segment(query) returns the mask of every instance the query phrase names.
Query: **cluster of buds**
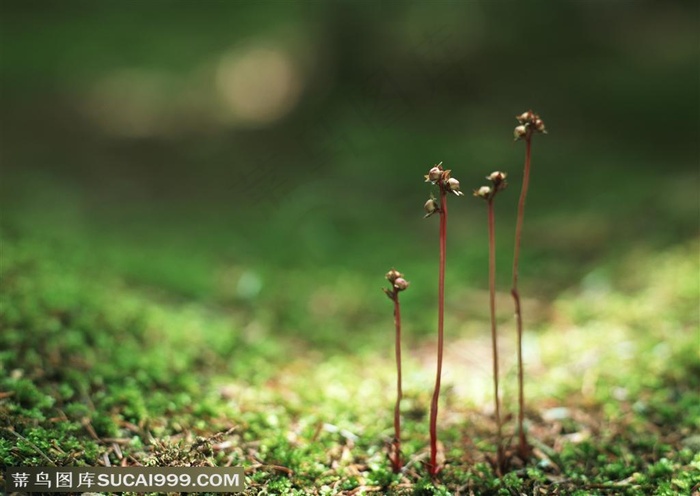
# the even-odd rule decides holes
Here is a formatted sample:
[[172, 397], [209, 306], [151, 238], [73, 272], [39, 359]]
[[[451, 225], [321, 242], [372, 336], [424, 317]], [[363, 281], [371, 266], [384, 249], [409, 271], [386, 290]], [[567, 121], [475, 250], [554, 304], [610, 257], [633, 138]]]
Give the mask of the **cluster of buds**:
[[[425, 176], [425, 182], [438, 185], [442, 194], [450, 192], [458, 196], [463, 196], [464, 194], [460, 189], [460, 182], [455, 178], [451, 177], [451, 170], [447, 170], [443, 169], [442, 162], [431, 168]], [[425, 218], [429, 217], [436, 213], [440, 212], [441, 208], [436, 199], [431, 194], [431, 198], [425, 203], [424, 208], [426, 212]]]
[[533, 130], [537, 132], [547, 134], [544, 122], [541, 119], [538, 114], [534, 113], [531, 109], [516, 117], [519, 123], [520, 124], [514, 128], [514, 137], [516, 141], [521, 139], [528, 138]]
[[489, 200], [493, 199], [498, 192], [506, 188], [507, 184], [506, 180], [507, 174], [499, 171], [496, 171], [485, 177], [490, 180], [493, 186], [483, 186], [473, 192], [473, 196]]
[[404, 275], [392, 268], [385, 276], [391, 285], [393, 289], [382, 288], [385, 293], [390, 299], [395, 300], [398, 292], [403, 291], [407, 289], [410, 283], [404, 279]]
[[457, 196], [462, 196], [463, 194], [460, 189], [460, 182], [455, 178], [451, 177], [451, 170], [444, 170], [441, 162], [430, 169], [427, 175], [424, 176], [427, 182], [439, 185], [442, 191], [451, 192]]

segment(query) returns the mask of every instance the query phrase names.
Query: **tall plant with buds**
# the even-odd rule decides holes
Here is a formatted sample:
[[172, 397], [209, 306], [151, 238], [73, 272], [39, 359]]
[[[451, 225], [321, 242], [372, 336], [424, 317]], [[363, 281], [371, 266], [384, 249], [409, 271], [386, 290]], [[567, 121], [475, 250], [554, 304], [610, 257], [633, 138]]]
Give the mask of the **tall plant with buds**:
[[399, 293], [405, 290], [409, 286], [409, 282], [405, 280], [401, 273], [392, 268], [385, 276], [391, 285], [391, 289], [382, 288], [385, 293], [394, 303], [395, 339], [395, 348], [397, 371], [397, 397], [394, 412], [394, 437], [389, 455], [389, 459], [391, 463], [394, 473], [398, 473], [402, 470], [401, 449], [401, 443], [400, 404], [402, 397], [402, 378], [401, 355], [401, 319], [400, 312]]
[[544, 122], [537, 114], [530, 110], [515, 117], [520, 124], [514, 128], [514, 137], [516, 141], [523, 140], [526, 144], [525, 159], [523, 181], [518, 206], [518, 210], [515, 239], [515, 244], [513, 262], [513, 276], [511, 293], [514, 300], [517, 328], [518, 370], [519, 398], [518, 428], [519, 436], [518, 452], [521, 458], [526, 459], [530, 453], [530, 448], [527, 442], [524, 430], [524, 390], [522, 348], [522, 335], [523, 331], [521, 303], [518, 288], [518, 266], [525, 205], [529, 183], [531, 160], [531, 144], [533, 134], [538, 133], [547, 134]]
[[497, 171], [486, 177], [491, 181], [492, 186], [483, 186], [474, 192], [474, 196], [486, 200], [488, 213], [489, 247], [489, 276], [490, 310], [493, 368], [495, 413], [497, 428], [497, 457], [495, 466], [498, 476], [502, 475], [505, 469], [505, 459], [502, 438], [502, 427], [500, 409], [499, 384], [499, 367], [497, 337], [495, 290], [495, 274], [496, 270], [495, 251], [495, 223], [494, 202], [495, 196], [507, 186], [505, 173]]
[[444, 342], [444, 289], [446, 258], [447, 220], [448, 213], [447, 202], [447, 194], [451, 193], [457, 196], [463, 196], [459, 181], [451, 176], [451, 171], [443, 169], [442, 162], [431, 168], [425, 176], [425, 181], [439, 187], [439, 202], [432, 196], [424, 205], [426, 213], [425, 217], [430, 217], [436, 213], [440, 214], [439, 241], [439, 254], [438, 301], [438, 335], [437, 358], [437, 368], [435, 386], [431, 403], [430, 420], [430, 459], [428, 466], [431, 476], [436, 476], [440, 470], [437, 461], [437, 425], [438, 401], [440, 392]]

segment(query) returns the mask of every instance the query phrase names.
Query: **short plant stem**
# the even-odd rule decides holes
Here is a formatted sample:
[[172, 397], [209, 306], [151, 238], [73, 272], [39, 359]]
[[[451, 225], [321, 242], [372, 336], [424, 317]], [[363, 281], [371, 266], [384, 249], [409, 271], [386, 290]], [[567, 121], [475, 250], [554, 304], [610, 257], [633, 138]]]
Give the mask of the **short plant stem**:
[[489, 250], [489, 279], [490, 301], [490, 309], [492, 344], [494, 389], [495, 414], [497, 426], [497, 475], [501, 476], [504, 468], [504, 456], [502, 444], [502, 430], [500, 410], [499, 385], [499, 371], [496, 314], [495, 289], [496, 256], [495, 258], [495, 226], [494, 197], [492, 196], [488, 201]]
[[513, 262], [513, 280], [511, 292], [515, 305], [517, 332], [518, 374], [519, 396], [518, 428], [519, 436], [519, 453], [522, 458], [526, 457], [529, 451], [524, 429], [524, 391], [523, 370], [522, 347], [522, 336], [523, 332], [521, 304], [518, 288], [518, 268], [520, 248], [525, 205], [529, 183], [531, 156], [531, 138], [532, 134], [529, 128], [525, 138], [526, 146], [526, 152], [523, 181], [518, 207], [518, 214], [516, 227], [514, 257]]
[[435, 386], [431, 404], [430, 421], [430, 461], [429, 470], [431, 475], [434, 476], [439, 472], [437, 464], [437, 426], [438, 402], [440, 391], [444, 341], [444, 289], [446, 257], [447, 219], [447, 192], [441, 185], [440, 220], [440, 231], [439, 233], [440, 241], [439, 279], [438, 284], [438, 334], [437, 367]]
[[394, 473], [399, 473], [402, 468], [401, 454], [400, 413], [400, 403], [402, 399], [402, 378], [401, 355], [401, 322], [399, 298], [398, 292], [396, 291], [394, 301], [394, 311], [396, 334], [395, 348], [397, 369], [397, 397], [394, 414], [394, 427], [395, 431], [394, 440], [394, 458], [391, 460]]

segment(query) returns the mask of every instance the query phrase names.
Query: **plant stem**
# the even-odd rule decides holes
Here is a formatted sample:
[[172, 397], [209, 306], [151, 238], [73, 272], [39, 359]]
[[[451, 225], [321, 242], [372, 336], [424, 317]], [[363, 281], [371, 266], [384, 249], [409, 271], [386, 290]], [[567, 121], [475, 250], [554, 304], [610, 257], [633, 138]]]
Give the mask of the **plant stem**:
[[491, 332], [492, 338], [493, 367], [494, 389], [495, 413], [497, 428], [497, 475], [501, 477], [504, 467], [504, 460], [502, 442], [502, 429], [500, 411], [499, 384], [499, 370], [497, 336], [495, 289], [495, 275], [496, 269], [495, 246], [495, 227], [494, 196], [492, 195], [488, 201], [489, 250], [489, 277]]
[[519, 397], [518, 427], [519, 437], [519, 453], [522, 459], [528, 456], [529, 450], [523, 426], [524, 422], [524, 396], [522, 348], [522, 335], [523, 331], [522, 322], [522, 315], [520, 297], [518, 290], [518, 265], [525, 205], [529, 185], [529, 181], [531, 158], [531, 140], [532, 132], [529, 128], [525, 137], [526, 147], [526, 152], [523, 181], [518, 207], [518, 214], [516, 227], [514, 257], [513, 262], [513, 282], [511, 292], [514, 300], [516, 317], [517, 329], [518, 371]]
[[395, 430], [394, 443], [394, 458], [391, 460], [394, 473], [399, 473], [402, 468], [401, 453], [400, 416], [400, 404], [402, 397], [402, 379], [401, 356], [401, 323], [399, 297], [398, 291], [396, 291], [394, 301], [395, 306], [394, 311], [396, 334], [395, 348], [397, 369], [397, 397], [394, 414], [394, 426]]
[[437, 369], [434, 393], [432, 398], [430, 420], [430, 449], [431, 447], [429, 470], [432, 476], [438, 475], [439, 470], [437, 464], [437, 425], [438, 403], [440, 391], [444, 341], [444, 290], [446, 255], [447, 223], [447, 191], [442, 185], [440, 188], [441, 199], [440, 206], [440, 233], [439, 231], [440, 245], [439, 276], [438, 289], [438, 338], [437, 361]]

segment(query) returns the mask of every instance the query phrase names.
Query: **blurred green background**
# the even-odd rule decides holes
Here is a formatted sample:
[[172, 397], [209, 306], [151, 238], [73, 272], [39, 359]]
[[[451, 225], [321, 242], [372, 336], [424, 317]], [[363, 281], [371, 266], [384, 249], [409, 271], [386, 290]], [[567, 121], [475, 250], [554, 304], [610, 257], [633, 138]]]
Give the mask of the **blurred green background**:
[[[515, 212], [521, 182], [524, 145], [511, 140], [516, 115], [530, 108], [541, 114], [551, 134], [534, 138], [531, 187], [526, 214], [521, 271], [522, 292], [544, 303], [573, 287], [604, 287], [626, 259], [641, 255], [631, 273], [646, 271], [644, 255], [684, 244], [698, 236], [699, 150], [699, 6], [693, 2], [336, 1], [328, 2], [237, 1], [63, 2], [4, 0], [1, 7], [0, 101], [2, 162], [0, 199], [2, 231], [10, 239], [38, 238], [59, 261], [73, 257], [91, 274], [116, 273], [129, 284], [184, 303], [193, 299], [240, 315], [237, 326], [265, 334], [292, 336], [308, 343], [351, 349], [385, 325], [389, 306], [380, 291], [384, 273], [394, 265], [414, 284], [405, 296], [408, 333], [427, 336], [434, 332], [437, 256], [437, 219], [424, 220], [422, 207], [431, 190], [422, 177], [435, 162], [443, 161], [467, 192], [485, 183], [484, 176], [497, 168], [508, 172], [511, 186], [497, 202], [499, 285], [504, 292], [509, 286]], [[484, 203], [468, 196], [451, 199], [448, 256], [448, 304], [456, 322], [486, 315], [486, 215]], [[546, 303], [526, 320], [548, 319]]]

